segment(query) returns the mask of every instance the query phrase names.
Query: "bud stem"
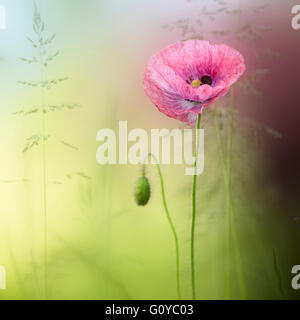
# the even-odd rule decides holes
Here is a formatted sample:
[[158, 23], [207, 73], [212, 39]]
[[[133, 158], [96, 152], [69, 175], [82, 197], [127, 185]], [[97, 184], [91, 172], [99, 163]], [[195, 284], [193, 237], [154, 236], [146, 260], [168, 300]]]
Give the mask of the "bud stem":
[[[176, 275], [177, 291], [178, 299], [181, 300], [180, 279], [180, 274], [179, 269], [180, 271], [179, 254], [179, 245], [177, 233], [173, 222], [168, 209], [165, 193], [164, 181], [161, 169], [158, 161], [155, 155], [151, 153], [150, 153], [146, 156], [148, 157], [152, 157], [154, 160], [156, 164], [161, 185], [161, 192], [163, 204], [165, 211], [171, 230], [173, 234], [175, 246], [176, 260]], [[146, 168], [146, 164], [144, 163], [142, 167], [142, 174], [144, 177]]]

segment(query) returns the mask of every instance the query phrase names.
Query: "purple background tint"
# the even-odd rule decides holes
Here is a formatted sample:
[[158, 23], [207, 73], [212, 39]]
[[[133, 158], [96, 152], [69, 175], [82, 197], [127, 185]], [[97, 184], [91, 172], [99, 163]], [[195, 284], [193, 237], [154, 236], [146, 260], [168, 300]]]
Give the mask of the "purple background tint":
[[[291, 28], [291, 14], [286, 1], [281, 1], [280, 9], [274, 8], [268, 19], [270, 19], [274, 28], [268, 39], [268, 46], [280, 52], [282, 56], [279, 61], [270, 61], [270, 72], [264, 80], [264, 95], [263, 104], [256, 106], [256, 110], [267, 124], [279, 130], [282, 134], [282, 138], [278, 140], [270, 140], [266, 146], [266, 163], [268, 166], [266, 173], [266, 180], [270, 183], [277, 183], [282, 187], [282, 191], [290, 193], [300, 191], [294, 188], [299, 186], [300, 172], [300, 85], [299, 81], [300, 71], [300, 30], [296, 31]], [[297, 196], [295, 193], [291, 196]]]
[[[247, 105], [239, 106], [243, 113], [279, 131], [282, 135], [281, 139], [274, 139], [267, 135], [262, 135], [263, 156], [264, 160], [262, 167], [262, 187], [267, 188], [277, 186], [280, 191], [280, 195], [287, 199], [278, 199], [282, 205], [293, 199], [297, 200], [299, 192], [300, 168], [300, 84], [299, 80], [300, 72], [300, 31], [293, 30], [291, 24], [292, 17], [291, 8], [298, 2], [277, 0], [265, 9], [263, 16], [259, 15], [248, 17], [252, 25], [267, 26], [273, 29], [264, 33], [263, 39], [253, 42], [237, 42], [236, 46], [245, 56], [248, 68], [245, 77], [253, 68], [268, 69], [268, 74], [262, 78], [257, 87], [264, 95], [258, 99], [252, 95], [238, 99]], [[281, 54], [280, 58], [265, 57], [258, 61], [253, 58], [255, 53], [264, 48], [268, 49]]]

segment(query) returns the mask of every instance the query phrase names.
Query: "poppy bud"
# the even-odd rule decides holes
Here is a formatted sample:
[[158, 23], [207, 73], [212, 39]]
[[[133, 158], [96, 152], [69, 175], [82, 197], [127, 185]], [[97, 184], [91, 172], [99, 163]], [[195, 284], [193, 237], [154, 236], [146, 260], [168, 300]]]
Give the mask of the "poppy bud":
[[151, 189], [149, 181], [147, 177], [143, 176], [138, 180], [136, 187], [135, 193], [135, 197], [136, 201], [139, 206], [145, 206], [148, 202], [150, 198], [151, 193]]

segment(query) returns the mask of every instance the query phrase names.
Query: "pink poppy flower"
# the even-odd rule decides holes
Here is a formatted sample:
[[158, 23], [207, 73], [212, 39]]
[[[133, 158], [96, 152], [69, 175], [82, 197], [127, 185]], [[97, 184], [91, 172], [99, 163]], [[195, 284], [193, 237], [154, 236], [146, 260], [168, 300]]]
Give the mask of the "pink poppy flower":
[[143, 84], [146, 94], [159, 110], [168, 116], [187, 123], [194, 126], [196, 122], [198, 113], [202, 113], [203, 108], [213, 103], [220, 97], [224, 96], [229, 90], [231, 85], [243, 74], [246, 69], [243, 56], [236, 50], [226, 45], [210, 45], [208, 41], [194, 40], [189, 40], [182, 42], [178, 42], [162, 50], [150, 58], [144, 74], [144, 79]]

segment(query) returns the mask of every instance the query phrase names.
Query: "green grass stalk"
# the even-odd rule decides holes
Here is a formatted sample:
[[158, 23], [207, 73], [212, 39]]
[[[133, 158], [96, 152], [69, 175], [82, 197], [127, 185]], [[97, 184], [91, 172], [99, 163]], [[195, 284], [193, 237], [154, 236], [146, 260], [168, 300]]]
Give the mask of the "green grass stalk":
[[[162, 173], [161, 168], [157, 159], [154, 154], [150, 153], [149, 152], [148, 156], [153, 158], [156, 164], [157, 169], [160, 180], [161, 188], [161, 194], [164, 208], [168, 222], [174, 238], [175, 249], [176, 261], [176, 284], [178, 299], [181, 300], [182, 298], [180, 286], [180, 269], [179, 248], [179, 244], [178, 237], [175, 226], [172, 220], [167, 204], [165, 192], [164, 181]], [[144, 164], [143, 163], [142, 171], [142, 175], [145, 176], [145, 169], [146, 165]]]
[[216, 126], [219, 149], [223, 170], [226, 191], [226, 244], [225, 281], [225, 299], [231, 299], [231, 239], [232, 241], [236, 261], [237, 269], [238, 281], [241, 299], [247, 299], [246, 287], [245, 282], [241, 258], [239, 242], [235, 220], [234, 213], [234, 209], [232, 195], [232, 181], [231, 177], [232, 167], [232, 151], [233, 129], [233, 115], [234, 95], [234, 91], [232, 88], [230, 99], [230, 103], [228, 127], [227, 148], [226, 156], [224, 149], [221, 136], [220, 125], [216, 117]]
[[196, 143], [195, 155], [194, 172], [193, 178], [192, 195], [192, 214], [191, 235], [191, 273], [192, 295], [192, 299], [195, 300], [196, 298], [195, 272], [195, 254], [194, 256], [195, 248], [194, 242], [195, 238], [195, 234], [196, 212], [196, 194], [197, 174], [196, 176], [197, 168], [197, 164], [199, 148], [200, 139], [199, 135], [199, 131], [201, 124], [201, 114], [198, 115], [197, 123], [197, 127], [196, 136], [197, 136]]

